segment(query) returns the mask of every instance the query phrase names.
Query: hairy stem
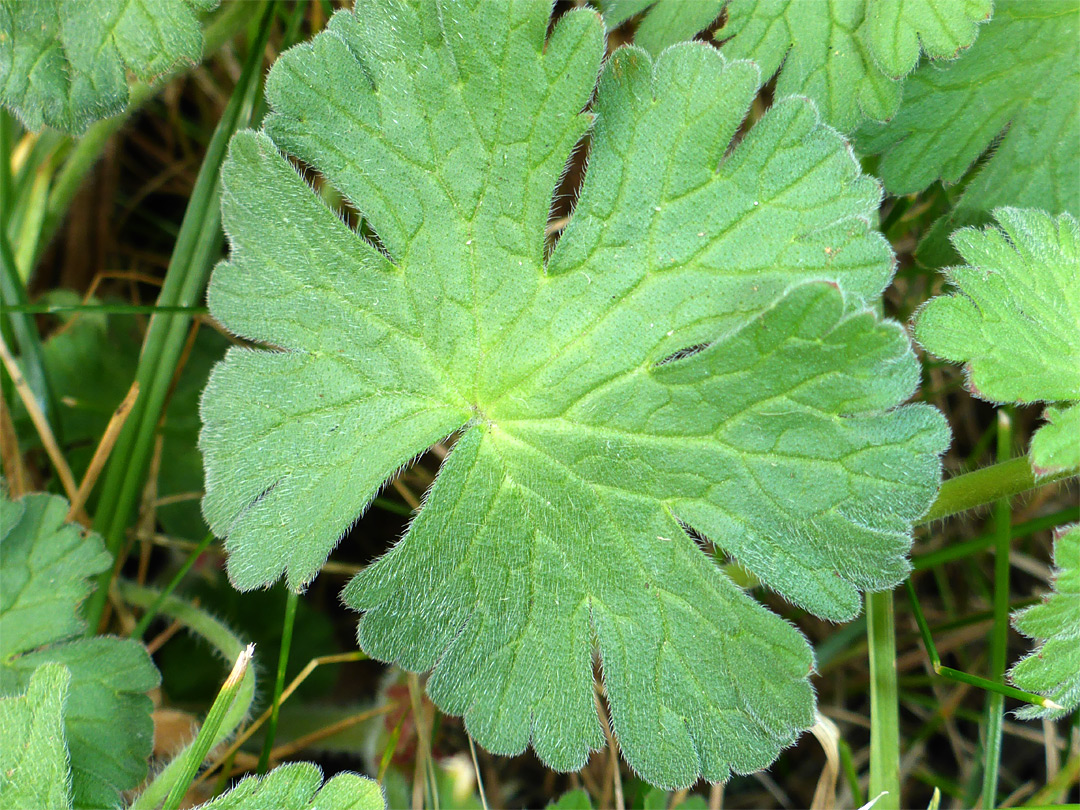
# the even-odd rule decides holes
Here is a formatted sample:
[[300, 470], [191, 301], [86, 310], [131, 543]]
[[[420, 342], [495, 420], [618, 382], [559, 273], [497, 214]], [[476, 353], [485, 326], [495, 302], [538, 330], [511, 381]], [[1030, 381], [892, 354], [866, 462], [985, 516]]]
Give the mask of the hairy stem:
[[1078, 470], [1063, 470], [1038, 478], [1026, 457], [1018, 457], [951, 478], [944, 482], [933, 505], [918, 525], [925, 525], [937, 520], [1039, 487], [1078, 475]]

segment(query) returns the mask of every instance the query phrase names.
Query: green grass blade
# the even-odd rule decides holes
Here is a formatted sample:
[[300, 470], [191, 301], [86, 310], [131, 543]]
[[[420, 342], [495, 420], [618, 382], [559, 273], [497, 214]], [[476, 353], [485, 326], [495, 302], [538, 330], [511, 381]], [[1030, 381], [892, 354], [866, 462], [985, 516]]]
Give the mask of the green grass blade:
[[868, 795], [872, 797], [883, 793], [874, 806], [880, 810], [898, 810], [900, 806], [900, 764], [898, 688], [896, 668], [895, 623], [892, 592], [866, 593], [867, 632], [869, 648], [871, 713], [870, 776]]
[[163, 810], [177, 810], [183, 799], [200, 766], [212, 747], [224, 719], [237, 698], [254, 652], [254, 645], [250, 644], [239, 655], [229, 675], [214, 701], [202, 725], [194, 742], [181, 756], [182, 765], [179, 774], [163, 804]]
[[214, 539], [213, 533], [208, 533], [201, 542], [190, 551], [183, 564], [160, 594], [157, 599], [144, 613], [130, 634], [130, 638], [141, 639], [163, 604], [179, 584], [197, 560], [200, 555]]
[[[969, 556], [984, 550], [995, 544], [996, 532], [989, 532], [974, 539], [948, 545], [934, 551], [912, 555], [912, 566], [914, 570], [927, 570], [942, 564]], [[1064, 509], [1014, 525], [1012, 529], [1013, 539], [1020, 539], [1037, 532], [1074, 522], [1080, 519], [1080, 507], [1071, 506]]]
[[204, 306], [178, 306], [136, 305], [115, 303], [97, 304], [63, 304], [35, 303], [5, 307], [6, 311], [29, 314], [86, 313], [96, 313], [108, 315], [163, 314], [206, 314], [209, 310]]
[[8, 230], [15, 203], [15, 187], [11, 172], [11, 153], [13, 145], [14, 123], [6, 110], [0, 110], [0, 301], [3, 311], [2, 325], [13, 337], [23, 365], [23, 373], [35, 398], [42, 409], [55, 433], [59, 426], [43, 362], [40, 338], [32, 316], [16, 312], [10, 308], [28, 303], [25, 286], [19, 274], [17, 261]]
[[[209, 273], [219, 254], [221, 241], [219, 172], [232, 134], [251, 119], [261, 84], [263, 55], [274, 6], [264, 3], [258, 35], [252, 41], [247, 62], [209, 146], [190, 199], [157, 305], [163, 306], [193, 307], [202, 295]], [[192, 320], [189, 314], [152, 318], [136, 373], [142, 393], [116, 442], [103, 486], [96, 521], [105, 538], [107, 549], [115, 555], [121, 554], [125, 530], [141, 491], [154, 442], [154, 436]], [[95, 632], [104, 608], [108, 583], [105, 579], [87, 604], [88, 632]]]
[[[919, 604], [918, 598], [910, 579], [905, 583], [915, 620], [920, 632], [933, 671], [944, 678], [963, 683], [1006, 697], [1010, 697], [1046, 708], [1057, 708], [1057, 703], [1043, 696], [1027, 692], [1008, 685], [1001, 681], [993, 681], [942, 665], [940, 657], [933, 640], [932, 633]], [[1011, 603], [1008, 608], [1012, 608]]]
[[281, 698], [289, 655], [299, 596], [297, 592], [290, 590], [286, 594], [285, 611], [282, 628], [282, 634], [270, 717], [267, 724], [266, 735], [256, 772], [261, 775], [267, 772], [271, 753], [275, 739]]
[[[1009, 592], [1010, 568], [1009, 555], [1011, 540], [1011, 505], [1006, 497], [996, 503], [994, 510], [995, 533], [994, 590], [993, 602], [994, 620], [990, 640], [990, 677], [995, 682], [1003, 682], [1007, 661], [1007, 641], [1009, 626]], [[981, 806], [987, 810], [996, 806], [1004, 709], [1004, 695], [996, 691], [990, 693], [986, 708], [984, 759]], [[1004, 408], [998, 411], [997, 452], [999, 462], [1007, 460], [1011, 454], [1011, 441], [1012, 437], [1010, 409]]]
[[[159, 602], [161, 595], [160, 591], [120, 579], [118, 586], [120, 596], [130, 604], [147, 609], [157, 604], [159, 613], [177, 620], [205, 639], [227, 660], [235, 660], [247, 646], [227, 626], [206, 612], [175, 596], [169, 596]], [[186, 755], [182, 752], [160, 771], [133, 804], [131, 810], [152, 810], [160, 805], [178, 779]], [[241, 691], [219, 728], [214, 741], [215, 746], [231, 736], [248, 715], [255, 695], [255, 669], [249, 668], [243, 680]]]

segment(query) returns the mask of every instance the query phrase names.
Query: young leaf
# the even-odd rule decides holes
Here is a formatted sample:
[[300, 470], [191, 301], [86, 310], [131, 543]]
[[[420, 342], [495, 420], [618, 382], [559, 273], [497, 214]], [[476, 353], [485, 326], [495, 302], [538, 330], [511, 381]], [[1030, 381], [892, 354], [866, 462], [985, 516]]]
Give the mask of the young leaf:
[[928, 259], [948, 261], [936, 245], [957, 226], [986, 223], [992, 209], [1001, 206], [1033, 207], [1080, 216], [1080, 188], [1074, 168], [1080, 163], [1080, 5], [1074, 0], [997, 0], [992, 21], [986, 25], [975, 45], [953, 64], [923, 66], [905, 82], [904, 101], [893, 120], [879, 127], [867, 127], [860, 139], [860, 146], [868, 152], [884, 152], [878, 169], [887, 189], [898, 195], [922, 190], [939, 178], [946, 183], [956, 183], [991, 145], [993, 152], [968, 185], [954, 211], [938, 223], [925, 243]]
[[91, 592], [90, 577], [108, 568], [111, 563], [99, 536], [64, 522], [69, 504], [61, 497], [32, 493], [15, 502], [0, 492], [0, 544], [3, 586], [0, 592], [0, 696], [24, 692], [42, 665], [59, 662], [71, 673], [65, 713], [65, 736], [70, 754], [75, 807], [112, 806], [118, 799], [118, 791], [134, 787], [144, 778], [152, 741], [151, 701], [143, 693], [159, 685], [159, 676], [144, 647], [134, 641], [105, 637], [66, 641], [84, 628], [77, 612], [78, 604]]
[[1055, 574], [1053, 583], [1054, 589], [1041, 603], [1014, 613], [1013, 622], [1018, 631], [1038, 642], [1036, 649], [1014, 665], [1009, 674], [1010, 678], [1019, 688], [1047, 696], [1064, 708], [1057, 710], [1028, 706], [1017, 710], [1017, 716], [1026, 719], [1037, 717], [1055, 718], [1064, 716], [1080, 706], [1080, 523], [1061, 529], [1054, 543]]
[[553, 801], [548, 804], [547, 810], [593, 810], [591, 800], [587, 792], [582, 789], [575, 789], [564, 793], [557, 801]]
[[1074, 404], [1063, 408], [1047, 406], [1043, 415], [1046, 422], [1032, 438], [1030, 453], [1037, 470], [1046, 472], [1080, 468], [1080, 442], [1077, 438], [1080, 434], [1080, 404]]
[[155, 0], [151, 3], [134, 0], [0, 0], [0, 103], [13, 111], [30, 131], [46, 125], [79, 133], [95, 120], [119, 113], [128, 102], [128, 71], [146, 82], [185, 63], [195, 65], [202, 55], [202, 41], [197, 12], [213, 10], [219, 0]]
[[715, 34], [729, 57], [753, 59], [761, 65], [765, 80], [780, 70], [775, 91], [780, 95], [802, 93], [817, 101], [827, 122], [847, 133], [867, 119], [886, 120], [896, 113], [905, 86], [897, 80], [911, 70], [918, 58], [920, 41], [930, 58], [950, 58], [976, 40], [977, 22], [990, 17], [991, 0], [883, 0], [832, 0], [828, 4], [798, 0], [730, 0], [724, 25]]
[[1001, 208], [993, 213], [1001, 227], [965, 228], [952, 235], [953, 244], [969, 265], [943, 271], [958, 291], [932, 299], [917, 315], [915, 336], [930, 352], [954, 362], [965, 363], [972, 393], [991, 402], [1062, 402], [1062, 407], [1046, 409], [1050, 423], [1039, 430], [1031, 442], [1032, 467], [1043, 473], [1080, 467], [1080, 406], [1073, 404], [1080, 400], [1080, 227], [1074, 217], [1067, 213], [1055, 218], [1041, 211]]
[[418, 671], [434, 667], [428, 691], [443, 711], [464, 715], [469, 732], [491, 752], [518, 753], [530, 743], [553, 768], [576, 769], [604, 740], [594, 704], [592, 658], [598, 646], [613, 724], [628, 762], [651, 783], [676, 787], [764, 767], [813, 720], [812, 653], [802, 635], [733, 585], [683, 528], [689, 525], [790, 600], [832, 620], [857, 614], [859, 589], [889, 587], [905, 577], [910, 524], [933, 500], [947, 431], [934, 408], [899, 405], [914, 391], [919, 369], [901, 328], [878, 320], [867, 305], [889, 280], [892, 258], [884, 240], [868, 228], [880, 191], [807, 99], [781, 99], [725, 158], [759, 85], [758, 69], [697, 43], [670, 48], [656, 62], [636, 47], [614, 53], [597, 89], [589, 169], [574, 217], [546, 262], [543, 235], [553, 187], [588, 119], [579, 113], [591, 95], [602, 51], [602, 25], [588, 10], [564, 14], [546, 41], [547, 7], [482, 2], [474, 8], [375, 3], [332, 18], [327, 31], [283, 56], [270, 73], [268, 134], [282, 147], [325, 174], [364, 214], [382, 250], [347, 229], [310, 191], [266, 134], [239, 133], [223, 173], [223, 213], [234, 251], [209, 286], [210, 309], [229, 329], [282, 351], [232, 350], [211, 377], [203, 401], [207, 519], [228, 540], [230, 577], [241, 588], [263, 587], [284, 573], [291, 588], [303, 587], [389, 475], [432, 443], [460, 430], [460, 437], [405, 539], [350, 584], [344, 598], [361, 612], [359, 643], [372, 655]]
[[340, 773], [323, 784], [321, 771], [317, 766], [305, 762], [281, 765], [264, 776], [249, 776], [240, 781], [235, 787], [211, 801], [199, 806], [199, 810], [264, 810], [268, 808], [292, 808], [296, 810], [384, 810], [385, 804], [380, 786], [373, 780], [351, 773]]
[[55, 810], [71, 808], [71, 777], [64, 737], [64, 715], [71, 677], [67, 669], [59, 664], [50, 663], [39, 667], [29, 680], [25, 694], [0, 698], [0, 738], [4, 739], [0, 751], [0, 806], [7, 808], [45, 808]]

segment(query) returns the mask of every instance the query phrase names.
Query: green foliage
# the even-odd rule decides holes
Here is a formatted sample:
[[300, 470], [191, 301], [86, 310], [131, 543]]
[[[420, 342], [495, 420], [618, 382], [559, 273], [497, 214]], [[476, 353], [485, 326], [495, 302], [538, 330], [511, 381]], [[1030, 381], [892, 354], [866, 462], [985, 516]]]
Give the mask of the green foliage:
[[264, 810], [268, 808], [289, 808], [293, 810], [382, 810], [386, 807], [381, 789], [373, 780], [351, 773], [338, 774], [323, 784], [321, 770], [311, 763], [291, 763], [280, 766], [263, 777], [251, 776], [240, 781], [235, 787], [211, 801], [200, 806], [199, 810]]
[[895, 114], [905, 89], [899, 80], [915, 66], [921, 45], [932, 59], [951, 58], [975, 41], [979, 21], [989, 17], [991, 0], [831, 0], [827, 3], [798, 0], [732, 0], [727, 6], [727, 19], [716, 35], [728, 57], [754, 59], [762, 68], [763, 80], [780, 71], [775, 91], [780, 95], [805, 94], [819, 105], [827, 122], [845, 132], [854, 129], [866, 119], [885, 120]]
[[[990, 401], [1029, 403], [1042, 401], [1066, 404], [1046, 408], [1047, 423], [1031, 439], [1031, 465], [1042, 474], [1080, 468], [1080, 327], [1080, 224], [1067, 212], [1055, 218], [1042, 211], [1004, 208], [993, 211], [1000, 227], [960, 230], [953, 235], [953, 245], [969, 264], [944, 271], [957, 292], [932, 299], [917, 316], [915, 337], [930, 351], [952, 361], [965, 363], [972, 392]], [[1014, 615], [1017, 630], [1040, 641], [1037, 650], [1016, 664], [1009, 674], [1019, 688], [1045, 695], [1066, 708], [1061, 711], [1032, 706], [1017, 711], [1020, 717], [1061, 716], [1080, 704], [1080, 530], [1073, 526], [1055, 541], [1056, 589], [1043, 603]]]
[[548, 804], [547, 810], [592, 810], [592, 805], [591, 800], [587, 792], [581, 788], [564, 793], [559, 799]]
[[146, 762], [152, 743], [151, 703], [144, 693], [159, 684], [158, 674], [143, 646], [133, 641], [100, 636], [87, 639], [69, 640], [84, 628], [76, 608], [91, 591], [89, 578], [112, 565], [99, 536], [64, 522], [68, 506], [64, 498], [34, 493], [14, 502], [0, 492], [0, 541], [3, 587], [0, 591], [0, 695], [20, 694], [26, 691], [41, 665], [60, 663], [70, 672], [70, 689], [66, 699], [64, 733], [71, 760], [74, 806], [110, 806], [117, 801], [119, 791], [134, 787], [146, 776]]
[[[111, 417], [129, 389], [141, 349], [141, 337], [130, 318], [83, 311], [70, 318], [43, 343], [43, 363], [58, 402], [58, 432], [67, 459], [77, 479], [82, 476]], [[160, 426], [163, 459], [157, 481], [158, 498], [202, 491], [203, 485], [202, 457], [197, 448], [199, 427], [198, 402], [212, 366], [223, 356], [228, 341], [211, 328], [200, 328], [171, 395], [165, 417]], [[156, 515], [166, 533], [195, 540], [205, 535], [207, 530], [196, 497], [159, 506]], [[33, 448], [40, 443], [35, 429], [19, 402], [13, 414], [21, 448]], [[78, 303], [77, 296], [61, 293], [49, 297], [49, 303], [62, 304]]]
[[0, 103], [13, 111], [30, 131], [47, 126], [79, 133], [95, 120], [119, 113], [128, 102], [128, 72], [147, 82], [184, 64], [196, 64], [201, 57], [203, 43], [197, 13], [213, 9], [219, 0], [92, 0], [0, 0]]
[[7, 808], [42, 808], [48, 810], [71, 809], [71, 779], [64, 736], [64, 713], [71, 677], [70, 672], [61, 664], [47, 663], [33, 673], [24, 695], [0, 697], [0, 736], [4, 740], [0, 752], [0, 806]]
[[[733, 585], [683, 528], [690, 526], [794, 603], [835, 621], [858, 613], [860, 589], [890, 587], [905, 578], [911, 525], [934, 498], [947, 431], [934, 408], [900, 405], [913, 393], [919, 371], [903, 331], [868, 307], [891, 277], [891, 251], [868, 227], [880, 197], [843, 142], [805, 99], [783, 99], [724, 157], [761, 82], [757, 67], [693, 43], [670, 49], [655, 63], [639, 48], [613, 54], [600, 81], [588, 174], [572, 221], [545, 262], [544, 231], [551, 195], [568, 154], [590, 121], [584, 114], [602, 55], [602, 25], [585, 9], [564, 15], [545, 44], [547, 7], [491, 3], [438, 16], [433, 8], [377, 3], [333, 16], [325, 33], [281, 57], [269, 76], [267, 134], [239, 133], [223, 171], [223, 219], [234, 249], [209, 286], [210, 309], [232, 331], [281, 351], [232, 350], [213, 374], [203, 400], [207, 519], [228, 541], [230, 578], [242, 590], [267, 585], [284, 574], [290, 587], [303, 588], [388, 477], [434, 442], [458, 432], [456, 445], [405, 539], [349, 585], [344, 598], [361, 612], [359, 642], [372, 656], [418, 671], [435, 667], [427, 688], [440, 709], [463, 716], [470, 733], [493, 753], [518, 753], [529, 744], [555, 769], [576, 769], [603, 740], [593, 700], [592, 654], [597, 645], [615, 728], [628, 763], [655, 785], [679, 786], [763, 768], [813, 720], [812, 653], [803, 636]], [[360, 210], [379, 240], [378, 249], [347, 228], [303, 183], [277, 146], [319, 170]]]
[[[642, 801], [642, 810], [667, 810], [672, 798], [668, 792], [655, 788], [651, 788], [645, 794]], [[691, 794], [678, 804], [679, 810], [707, 810], [707, 804], [703, 796]]]
[[905, 82], [903, 103], [893, 120], [883, 126], [867, 128], [860, 138], [861, 149], [883, 153], [878, 170], [888, 191], [903, 195], [924, 189], [938, 178], [947, 183], [958, 183], [975, 161], [992, 146], [994, 151], [977, 169], [956, 206], [936, 227], [919, 255], [935, 263], [951, 261], [953, 256], [942, 248], [946, 235], [958, 226], [984, 223], [998, 206], [1036, 207], [1080, 216], [1080, 185], [1076, 178], [1076, 167], [1080, 162], [1080, 5], [1074, 0], [997, 0], [992, 21], [985, 26], [974, 46], [951, 65], [925, 65]]
[[[1022, 707], [1016, 714], [1023, 718], [1044, 717], [1057, 718], [1074, 711], [1080, 704], [1080, 525], [1075, 524], [1059, 531], [1054, 544], [1055, 575], [1053, 592], [1044, 598], [1042, 603], [1017, 612], [1012, 619], [1017, 630], [1038, 642], [1036, 649], [1014, 665], [1009, 674], [1014, 683], [1020, 688], [1045, 695], [1063, 707], [1060, 711], [1033, 706]], [[1073, 442], [1080, 433], [1073, 433]]]
[[[943, 271], [957, 292], [932, 299], [918, 314], [915, 336], [929, 351], [951, 361], [965, 363], [972, 393], [993, 402], [1037, 402], [1066, 403], [1080, 401], [1080, 226], [1070, 213], [1055, 218], [1042, 211], [1002, 208], [993, 213], [1001, 227], [960, 230], [953, 235], [953, 243], [968, 265]], [[1046, 409], [1050, 424], [1039, 430], [1031, 444], [1031, 462], [1036, 470], [1043, 473], [1080, 467], [1080, 408], [1076, 404]]]

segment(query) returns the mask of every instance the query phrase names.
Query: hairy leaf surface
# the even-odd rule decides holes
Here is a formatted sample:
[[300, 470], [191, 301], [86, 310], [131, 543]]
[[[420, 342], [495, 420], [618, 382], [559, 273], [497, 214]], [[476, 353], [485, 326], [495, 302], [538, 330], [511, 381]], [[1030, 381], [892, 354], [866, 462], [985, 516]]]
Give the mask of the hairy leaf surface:
[[264, 776], [247, 776], [234, 787], [211, 801], [199, 806], [199, 810], [265, 810], [269, 808], [289, 808], [293, 810], [384, 810], [385, 804], [381, 788], [377, 782], [353, 773], [340, 773], [323, 783], [321, 770], [313, 764], [304, 762], [281, 765]]
[[1074, 217], [1066, 213], [1055, 218], [1041, 211], [1003, 208], [993, 213], [1001, 227], [965, 228], [953, 234], [953, 243], [968, 265], [943, 271], [957, 292], [932, 299], [918, 314], [915, 336], [930, 352], [954, 362], [965, 363], [973, 393], [989, 401], [1028, 403], [1039, 402], [1062, 403], [1060, 407], [1046, 409], [1050, 424], [1038, 430], [1032, 442], [1031, 457], [1034, 468], [1045, 472], [1080, 467], [1080, 408], [1075, 403], [1080, 400], [1080, 227]]
[[31, 131], [46, 125], [78, 133], [95, 120], [119, 113], [128, 101], [127, 71], [146, 81], [184, 64], [196, 64], [201, 57], [203, 41], [197, 13], [215, 8], [217, 0], [0, 0], [0, 104], [11, 109]]
[[[671, 47], [655, 62], [640, 48], [619, 49], [609, 60], [597, 90], [589, 167], [575, 215], [547, 259], [543, 237], [553, 189], [574, 144], [583, 135], [603, 45], [603, 24], [587, 9], [565, 14], [545, 41], [547, 9], [543, 4], [372, 4], [334, 16], [324, 34], [282, 56], [269, 75], [267, 134], [238, 133], [223, 173], [223, 216], [233, 245], [230, 261], [216, 269], [209, 292], [210, 309], [231, 330], [279, 350], [232, 350], [211, 377], [203, 401], [207, 518], [228, 543], [230, 576], [241, 589], [266, 585], [284, 574], [291, 587], [303, 587], [388, 477], [434, 442], [456, 433], [457, 441], [406, 538], [349, 584], [344, 599], [362, 613], [358, 640], [371, 655], [430, 675], [429, 694], [491, 752], [515, 754], [530, 744], [555, 769], [577, 769], [604, 740], [594, 704], [593, 655], [598, 651], [615, 730], [628, 763], [652, 783], [674, 787], [763, 768], [813, 720], [812, 653], [803, 636], [731, 583], [687, 531], [691, 527], [793, 602], [838, 621], [858, 613], [860, 589], [888, 587], [906, 576], [910, 526], [935, 495], [946, 431], [935, 409], [900, 405], [914, 390], [919, 370], [902, 329], [876, 318], [868, 304], [891, 278], [891, 251], [868, 226], [881, 192], [807, 99], [781, 99], [725, 157], [760, 83], [758, 68], [698, 43]], [[278, 148], [314, 167], [350, 198], [379, 239], [377, 248], [346, 227], [307, 187]]]
[[898, 195], [920, 191], [939, 178], [946, 183], [957, 183], [988, 148], [993, 150], [967, 186], [954, 210], [937, 224], [920, 250], [921, 257], [936, 264], [952, 261], [945, 237], [958, 226], [984, 224], [998, 206], [1034, 207], [1080, 216], [1080, 188], [1075, 171], [1080, 162], [1080, 5], [1074, 0], [997, 0], [992, 21], [985, 26], [974, 46], [952, 64], [923, 66], [905, 82], [904, 101], [893, 120], [879, 127], [868, 127], [860, 136], [860, 146], [868, 152], [883, 152], [878, 170], [888, 190]]
[[[1013, 682], [1022, 689], [1043, 694], [1062, 706], [1063, 710], [1050, 710], [1035, 706], [1028, 706], [1016, 711], [1021, 718], [1046, 717], [1053, 718], [1065, 716], [1080, 706], [1080, 525], [1075, 524], [1061, 530], [1054, 543], [1054, 558], [1056, 569], [1053, 582], [1053, 592], [1044, 598], [1044, 602], [1014, 613], [1013, 622], [1017, 630], [1038, 642], [1036, 649], [1014, 665], [1009, 674]], [[1074, 442], [1080, 433], [1073, 433]]]
[[64, 713], [71, 677], [70, 673], [61, 664], [49, 663], [39, 668], [28, 682], [25, 694], [0, 697], [0, 738], [4, 739], [0, 751], [0, 806], [7, 808], [42, 808], [46, 810], [71, 810], [71, 777], [64, 737]]
[[75, 807], [114, 806], [120, 791], [134, 787], [145, 777], [152, 741], [151, 701], [144, 693], [158, 685], [160, 678], [144, 647], [136, 641], [99, 636], [87, 639], [67, 640], [83, 630], [83, 622], [76, 612], [79, 604], [91, 591], [90, 577], [107, 569], [112, 564], [99, 536], [64, 521], [69, 504], [61, 497], [34, 493], [14, 502], [0, 492], [0, 549], [2, 553], [0, 600], [0, 695], [23, 694], [41, 666], [51, 663], [62, 664], [71, 675], [64, 716], [65, 736], [70, 756]]

